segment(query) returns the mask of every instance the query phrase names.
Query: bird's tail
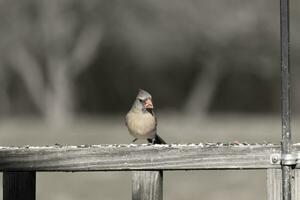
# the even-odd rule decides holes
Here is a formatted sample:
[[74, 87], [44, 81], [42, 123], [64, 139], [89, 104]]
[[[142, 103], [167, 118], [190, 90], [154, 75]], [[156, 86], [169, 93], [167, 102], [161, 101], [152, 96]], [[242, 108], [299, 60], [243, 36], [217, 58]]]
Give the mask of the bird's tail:
[[149, 142], [153, 144], [166, 144], [166, 143], [160, 136], [156, 134], [155, 137], [156, 138], [151, 139], [147, 139], [148, 141]]

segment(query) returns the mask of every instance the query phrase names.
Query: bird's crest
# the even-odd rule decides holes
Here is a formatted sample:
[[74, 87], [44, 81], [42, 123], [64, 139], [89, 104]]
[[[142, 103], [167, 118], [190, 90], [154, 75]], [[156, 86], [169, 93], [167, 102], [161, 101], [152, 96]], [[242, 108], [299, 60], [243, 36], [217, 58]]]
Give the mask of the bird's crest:
[[137, 97], [138, 98], [143, 99], [152, 98], [152, 96], [150, 95], [151, 94], [146, 91], [142, 89], [139, 89], [139, 91]]

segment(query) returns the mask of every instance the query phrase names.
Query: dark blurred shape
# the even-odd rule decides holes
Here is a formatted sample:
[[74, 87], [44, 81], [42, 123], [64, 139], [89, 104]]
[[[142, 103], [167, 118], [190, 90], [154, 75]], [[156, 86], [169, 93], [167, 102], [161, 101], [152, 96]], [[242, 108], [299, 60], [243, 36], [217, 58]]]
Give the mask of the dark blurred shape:
[[[275, 111], [279, 111], [279, 97], [277, 90], [280, 89], [278, 83], [277, 88], [270, 80], [269, 82], [254, 74], [243, 72], [245, 73], [231, 73], [224, 76], [222, 80], [220, 80], [221, 84], [218, 88], [213, 99], [211, 106], [212, 111], [217, 112], [236, 112], [257, 113], [262, 112], [267, 113], [271, 113]], [[278, 105], [274, 103], [278, 98]], [[234, 87], [234, 90], [230, 89]]]

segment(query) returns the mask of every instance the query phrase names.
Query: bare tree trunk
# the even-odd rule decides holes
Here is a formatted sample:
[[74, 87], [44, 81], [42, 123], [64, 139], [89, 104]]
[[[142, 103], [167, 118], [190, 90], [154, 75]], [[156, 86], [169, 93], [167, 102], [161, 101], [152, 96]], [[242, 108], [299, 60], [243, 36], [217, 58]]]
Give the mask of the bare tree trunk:
[[19, 45], [13, 49], [14, 56], [10, 58], [11, 64], [15, 71], [19, 74], [21, 78], [24, 82], [27, 89], [33, 101], [42, 114], [48, 124], [54, 127], [60, 127], [66, 124], [72, 120], [73, 116], [73, 93], [72, 82], [73, 80], [71, 74], [68, 69], [69, 69], [65, 60], [60, 60], [56, 58], [52, 57], [47, 64], [47, 78], [48, 82], [47, 85], [40, 66], [35, 59], [25, 48]]
[[[14, 25], [11, 34], [6, 34], [10, 42], [9, 49], [5, 49], [5, 58], [9, 61], [12, 68], [21, 78], [33, 102], [41, 113], [47, 123], [55, 127], [60, 127], [72, 121], [74, 114], [74, 105], [75, 97], [74, 79], [86, 69], [90, 66], [90, 63], [95, 57], [102, 38], [102, 30], [98, 20], [86, 19], [82, 20], [82, 17], [86, 16], [83, 10], [81, 11], [74, 9], [74, 5], [81, 6], [92, 6], [87, 3], [79, 1], [69, 0], [38, 0], [31, 2], [33, 4], [24, 3], [23, 7], [27, 4], [37, 9], [37, 19], [33, 20], [25, 7], [15, 11], [20, 15], [14, 15], [12, 24]], [[0, 102], [7, 102], [4, 97], [1, 84], [0, 89]], [[33, 37], [37, 37], [37, 42], [30, 42]], [[25, 26], [27, 33], [22, 34]], [[0, 84], [3, 79], [0, 74]], [[27, 16], [29, 18], [24, 20]]]
[[63, 126], [69, 123], [73, 120], [74, 114], [73, 104], [74, 100], [73, 93], [73, 81], [70, 72], [67, 70], [68, 66], [62, 61], [55, 62], [52, 60], [52, 64], [48, 66], [49, 68], [49, 87], [48, 91], [46, 95], [46, 99], [45, 116], [47, 121], [53, 126], [58, 128]]
[[186, 113], [191, 114], [196, 114], [205, 116], [208, 113], [209, 107], [218, 84], [220, 75], [221, 73], [221, 69], [218, 65], [219, 63], [218, 59], [215, 59], [211, 60], [204, 66], [202, 71], [197, 76], [195, 84], [190, 93], [190, 94], [187, 99], [186, 102], [184, 109]]
[[11, 47], [9, 55], [8, 54], [8, 59], [10, 63], [10, 65], [14, 70], [20, 77], [24, 82], [26, 88], [32, 99], [32, 100], [39, 110], [43, 113], [45, 106], [45, 94], [46, 90], [43, 75], [40, 67], [36, 60], [22, 44], [18, 44], [20, 45], [13, 46]]
[[46, 67], [48, 82], [45, 97], [46, 104], [45, 102], [44, 114], [47, 122], [52, 126], [58, 128], [64, 126], [72, 121], [74, 117], [74, 112], [73, 77], [72, 68], [69, 53], [67, 49], [69, 42], [76, 44], [75, 38], [74, 21], [65, 14], [69, 10], [63, 10], [68, 8], [75, 1], [69, 0], [56, 0], [50, 1], [46, 0], [42, 0], [37, 2], [40, 7], [40, 21], [44, 43], [44, 53], [46, 60]]
[[[46, 99], [46, 109], [45, 113], [47, 121], [55, 127], [60, 127], [72, 121], [74, 117], [74, 105], [75, 103], [73, 83], [74, 78], [81, 73], [84, 69], [88, 68], [91, 61], [96, 54], [96, 51], [102, 38], [101, 30], [98, 25], [89, 24], [84, 26], [79, 33], [77, 31], [74, 27], [76, 23], [66, 17], [64, 7], [68, 8], [75, 1], [63, 0], [65, 1], [57, 0], [50, 1], [46, 0], [43, 0], [37, 4], [41, 6], [41, 23], [42, 31], [45, 41], [45, 55], [47, 62], [47, 67], [49, 81], [48, 84], [49, 89], [47, 90]], [[67, 49], [68, 41], [72, 41], [73, 49]]]

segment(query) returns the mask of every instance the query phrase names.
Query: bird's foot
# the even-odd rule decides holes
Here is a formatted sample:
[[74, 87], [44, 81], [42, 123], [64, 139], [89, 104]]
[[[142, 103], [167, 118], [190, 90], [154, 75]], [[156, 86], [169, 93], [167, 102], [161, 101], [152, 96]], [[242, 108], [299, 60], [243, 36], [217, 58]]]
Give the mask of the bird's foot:
[[156, 142], [155, 138], [153, 138], [149, 139], [151, 138], [147, 139], [150, 144], [156, 144]]
[[132, 140], [132, 143], [136, 142], [138, 139], [136, 138]]
[[156, 144], [156, 139], [154, 137], [151, 141], [152, 144]]

